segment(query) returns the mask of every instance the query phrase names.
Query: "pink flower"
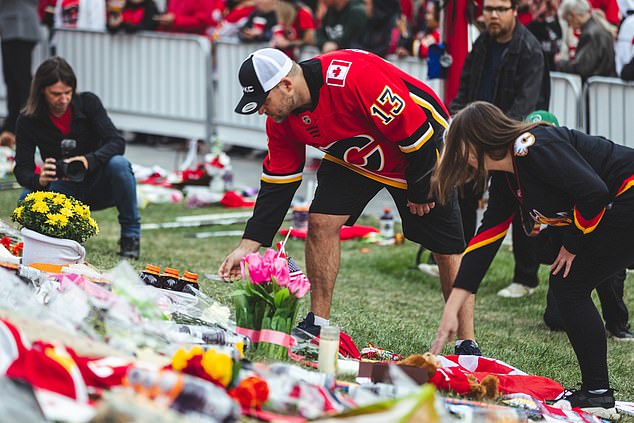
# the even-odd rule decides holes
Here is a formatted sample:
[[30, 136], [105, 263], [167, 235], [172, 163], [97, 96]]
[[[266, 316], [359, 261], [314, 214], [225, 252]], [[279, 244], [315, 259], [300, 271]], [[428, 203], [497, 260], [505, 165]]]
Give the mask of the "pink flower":
[[273, 264], [273, 263], [278, 256], [278, 252], [270, 248], [268, 248], [265, 252], [263, 258], [265, 265], [271, 268], [272, 268]]
[[288, 287], [290, 292], [294, 294], [298, 299], [303, 297], [309, 292], [311, 287], [310, 283], [308, 279], [305, 275], [301, 275], [289, 283]]
[[259, 284], [270, 281], [271, 276], [270, 269], [265, 263], [262, 257], [257, 253], [251, 253], [242, 258], [241, 263], [242, 276], [246, 278], [245, 266], [248, 271], [248, 275], [253, 284]]
[[275, 280], [277, 284], [281, 287], [287, 287], [290, 281], [288, 265], [286, 259], [281, 257], [277, 257], [273, 262], [271, 269], [271, 275]]

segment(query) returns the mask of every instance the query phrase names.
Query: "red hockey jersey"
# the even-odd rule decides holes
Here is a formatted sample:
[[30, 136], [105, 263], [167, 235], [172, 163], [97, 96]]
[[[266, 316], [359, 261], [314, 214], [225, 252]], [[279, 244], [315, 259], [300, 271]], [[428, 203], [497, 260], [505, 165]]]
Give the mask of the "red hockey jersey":
[[[324, 159], [346, 167], [364, 176], [391, 186], [407, 190], [409, 200], [416, 203], [429, 202], [429, 180], [441, 146], [443, 134], [448, 125], [449, 114], [436, 94], [429, 87], [378, 56], [363, 51], [351, 50], [340, 50], [300, 63], [311, 94], [312, 106], [304, 110], [296, 111], [280, 124], [268, 118], [266, 125], [269, 153], [264, 161], [261, 191], [254, 215], [247, 226], [245, 237], [269, 244], [285, 213], [302, 176], [306, 145], [315, 147], [325, 152]], [[267, 226], [266, 235], [255, 225]], [[278, 203], [274, 206], [270, 204], [274, 198]]]

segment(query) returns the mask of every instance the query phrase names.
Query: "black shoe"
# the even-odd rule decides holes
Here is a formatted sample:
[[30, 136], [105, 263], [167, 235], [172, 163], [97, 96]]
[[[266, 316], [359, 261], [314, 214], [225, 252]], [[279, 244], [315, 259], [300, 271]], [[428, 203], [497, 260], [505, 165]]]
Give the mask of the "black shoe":
[[306, 341], [311, 339], [320, 335], [321, 326], [315, 325], [314, 322], [314, 314], [310, 311], [306, 316], [303, 321], [300, 322], [296, 328], [292, 329], [291, 334], [294, 337], [299, 341]]
[[614, 326], [606, 325], [606, 329], [608, 337], [613, 339], [617, 341], [634, 341], [634, 336], [630, 330], [629, 324], [624, 324], [626, 325]]
[[140, 255], [140, 238], [121, 237], [119, 241], [120, 248], [119, 255], [124, 258], [138, 259]]
[[555, 404], [556, 407], [559, 401], [569, 401], [571, 408], [578, 408], [602, 418], [613, 419], [618, 416], [615, 407], [614, 390], [608, 389], [604, 394], [591, 394], [588, 390], [565, 391], [563, 397], [558, 400]]
[[472, 340], [463, 340], [459, 345], [455, 346], [454, 351], [454, 355], [468, 355], [481, 356], [482, 354], [480, 349], [476, 342]]

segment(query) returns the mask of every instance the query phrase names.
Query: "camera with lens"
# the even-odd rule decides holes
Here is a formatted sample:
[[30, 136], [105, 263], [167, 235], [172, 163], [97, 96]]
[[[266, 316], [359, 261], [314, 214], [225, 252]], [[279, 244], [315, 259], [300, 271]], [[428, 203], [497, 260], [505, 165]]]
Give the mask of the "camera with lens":
[[76, 140], [70, 139], [63, 139], [61, 142], [61, 148], [62, 158], [56, 160], [56, 177], [59, 179], [65, 179], [74, 182], [82, 182], [86, 174], [86, 169], [82, 161], [78, 160], [74, 160], [70, 162], [65, 162], [64, 160], [72, 157], [77, 144]]

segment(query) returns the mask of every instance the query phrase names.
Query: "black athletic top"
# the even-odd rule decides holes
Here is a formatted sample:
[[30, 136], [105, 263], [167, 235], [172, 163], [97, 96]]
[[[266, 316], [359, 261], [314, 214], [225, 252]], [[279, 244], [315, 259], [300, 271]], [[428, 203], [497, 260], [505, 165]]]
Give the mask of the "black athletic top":
[[481, 225], [466, 249], [454, 286], [476, 292], [516, 213], [520, 213], [525, 232], [529, 235], [536, 235], [542, 225], [564, 227], [563, 246], [575, 255], [584, 241], [584, 236], [603, 226], [631, 226], [634, 219], [634, 211], [623, 205], [619, 206], [619, 197], [634, 186], [634, 150], [614, 143], [602, 137], [592, 136], [563, 127], [539, 126], [521, 135], [514, 143], [513, 152], [514, 174], [506, 172], [492, 172], [489, 190], [489, 202]]

